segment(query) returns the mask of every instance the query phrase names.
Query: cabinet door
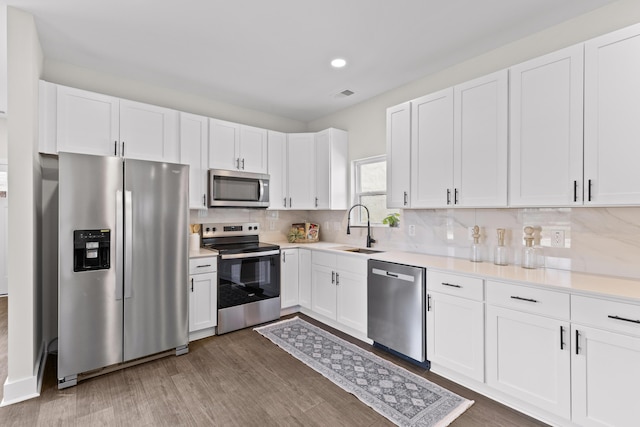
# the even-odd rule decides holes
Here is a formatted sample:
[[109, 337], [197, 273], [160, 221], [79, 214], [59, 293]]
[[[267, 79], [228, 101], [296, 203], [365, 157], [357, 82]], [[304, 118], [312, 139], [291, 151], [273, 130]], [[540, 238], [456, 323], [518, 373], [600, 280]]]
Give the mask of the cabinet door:
[[366, 335], [367, 333], [367, 278], [366, 274], [361, 275], [341, 270], [336, 273], [337, 309], [336, 320], [342, 324], [358, 331]]
[[503, 207], [507, 205], [508, 95], [508, 70], [503, 70], [454, 87], [454, 204], [458, 206], [471, 207], [488, 207], [492, 206]]
[[409, 202], [411, 170], [407, 165], [411, 165], [411, 103], [407, 102], [387, 109], [386, 125], [387, 183], [387, 208], [409, 208]]
[[267, 165], [268, 158], [267, 151], [267, 130], [249, 126], [241, 125], [240, 130], [239, 149], [240, 169], [247, 172], [262, 173], [267, 173], [268, 168]]
[[411, 124], [412, 128], [411, 139], [411, 208], [445, 207], [453, 203], [453, 88], [449, 88], [415, 100], [411, 104]]
[[57, 143], [58, 151], [106, 156], [113, 155], [120, 155], [119, 134], [119, 99], [113, 97], [64, 86], [57, 86]]
[[434, 363], [455, 371], [480, 382], [484, 382], [484, 303], [434, 292], [430, 292], [428, 296], [427, 319], [427, 359]]
[[209, 124], [209, 160], [208, 164], [209, 168], [232, 170], [238, 170], [240, 166], [239, 150], [238, 149], [240, 134], [240, 124], [214, 119], [210, 119]]
[[155, 161], [162, 161], [174, 163], [179, 163], [178, 122], [178, 111], [152, 105], [125, 100], [120, 100], [120, 138], [122, 146], [121, 155], [126, 158]]
[[189, 332], [193, 332], [199, 330], [213, 327], [217, 325], [217, 273], [209, 273], [207, 274], [199, 274], [190, 276], [189, 311]]
[[312, 310], [317, 313], [336, 321], [336, 298], [337, 292], [335, 280], [335, 269], [320, 265], [312, 264]]
[[318, 209], [347, 209], [347, 152], [348, 148], [347, 133], [341, 130], [335, 129], [328, 129], [316, 134], [315, 147], [315, 179], [316, 189], [315, 194], [314, 207]]
[[585, 205], [619, 205], [640, 203], [640, 169], [637, 161], [640, 156], [640, 121], [637, 116], [640, 109], [640, 86], [637, 79], [640, 74], [640, 25], [635, 25], [589, 41], [585, 45], [585, 112], [584, 159]]
[[191, 114], [180, 112], [180, 163], [189, 165], [189, 205], [191, 209], [206, 209], [207, 169], [208, 127], [208, 118]]
[[287, 147], [288, 151], [287, 161], [288, 167], [288, 208], [300, 210], [301, 209], [315, 209], [315, 175], [315, 161], [314, 157], [315, 147], [315, 135], [312, 133], [297, 133], [295, 134], [289, 134]]
[[286, 203], [287, 165], [287, 147], [286, 134], [280, 132], [268, 131], [268, 172], [270, 176], [270, 194], [269, 192], [270, 202], [269, 209], [283, 209], [287, 207]]
[[510, 160], [509, 205], [514, 206], [550, 206], [582, 204], [583, 186], [583, 45], [576, 45], [515, 66], [510, 69]]
[[286, 249], [281, 251], [281, 309], [298, 305], [299, 298], [298, 295], [298, 276], [299, 270], [298, 249]]
[[573, 324], [571, 331], [572, 342], [571, 359], [572, 381], [572, 406], [573, 410], [572, 421], [580, 426], [636, 426], [640, 417], [640, 411], [638, 387], [640, 383], [640, 338], [605, 331]]
[[487, 384], [514, 397], [565, 418], [569, 418], [571, 406], [570, 349], [569, 323], [541, 316], [511, 310], [487, 304], [486, 347]]
[[298, 293], [300, 306], [308, 309], [312, 309], [311, 298], [312, 293], [311, 291], [312, 275], [311, 271], [312, 267], [311, 260], [311, 251], [307, 249], [299, 249], [299, 289]]

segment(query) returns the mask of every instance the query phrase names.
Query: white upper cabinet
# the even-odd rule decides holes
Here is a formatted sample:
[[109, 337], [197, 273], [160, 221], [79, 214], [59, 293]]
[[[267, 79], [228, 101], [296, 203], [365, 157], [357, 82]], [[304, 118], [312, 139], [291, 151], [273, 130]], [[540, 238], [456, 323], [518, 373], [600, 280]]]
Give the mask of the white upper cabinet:
[[624, 205], [640, 203], [640, 169], [637, 162], [640, 157], [640, 122], [638, 114], [640, 110], [640, 86], [639, 82], [640, 70], [640, 25], [636, 25], [590, 40], [585, 44], [584, 157], [584, 205]]
[[7, 69], [8, 65], [7, 60], [7, 53], [8, 55], [7, 46], [7, 5], [3, 2], [0, 6], [0, 116], [7, 114]]
[[457, 206], [470, 207], [498, 207], [507, 205], [508, 125], [508, 73], [506, 69], [454, 87], [454, 133], [453, 204]]
[[316, 177], [315, 176], [316, 191], [314, 203], [314, 207], [318, 209], [347, 209], [348, 198], [347, 194], [348, 138], [346, 131], [330, 128], [316, 134], [315, 149]]
[[210, 119], [209, 167], [217, 169], [236, 170], [259, 173], [267, 173], [267, 130], [216, 119]]
[[411, 203], [411, 208], [422, 208], [445, 207], [451, 202], [451, 198], [453, 175], [453, 88], [448, 88], [444, 90], [413, 100], [411, 104]]
[[583, 194], [583, 45], [577, 45], [516, 65], [510, 69], [510, 165], [509, 198], [511, 206], [559, 206], [582, 204]]
[[250, 126], [240, 125], [240, 135], [239, 154], [241, 170], [248, 172], [263, 173], [267, 173], [268, 168], [267, 163], [268, 158], [267, 151], [268, 143], [267, 130]]
[[189, 205], [191, 209], [207, 209], [206, 196], [207, 189], [208, 123], [208, 118], [187, 113], [180, 112], [180, 163], [189, 165]]
[[411, 172], [409, 166], [411, 163], [411, 103], [407, 102], [387, 109], [386, 135], [387, 153], [387, 208], [406, 208], [410, 207], [409, 199], [410, 191]]
[[270, 176], [270, 188], [269, 192], [270, 202], [269, 209], [285, 209], [287, 205], [286, 197], [288, 196], [287, 191], [287, 136], [284, 132], [268, 131], [268, 172]]
[[120, 155], [120, 146], [119, 99], [114, 97], [78, 89], [57, 85], [57, 152], [70, 152], [105, 156], [114, 155]]
[[178, 111], [147, 104], [126, 100], [120, 100], [120, 129], [121, 155], [127, 158], [178, 163], [180, 155], [178, 136]]
[[315, 134], [311, 133], [294, 133], [287, 135], [287, 161], [288, 179], [286, 207], [290, 209], [315, 209], [315, 192], [316, 162], [314, 158], [315, 146]]
[[[55, 152], [70, 152], [106, 156], [119, 156], [143, 160], [164, 161], [177, 163], [180, 157], [178, 135], [178, 112], [167, 108], [121, 99], [110, 96], [64, 86], [44, 83], [40, 89], [44, 88], [47, 94], [44, 103], [49, 105], [51, 99], [56, 98], [55, 111], [48, 111], [43, 116], [44, 123], [40, 125], [47, 127], [46, 122], [55, 119], [56, 148]], [[55, 95], [51, 93], [55, 86]]]

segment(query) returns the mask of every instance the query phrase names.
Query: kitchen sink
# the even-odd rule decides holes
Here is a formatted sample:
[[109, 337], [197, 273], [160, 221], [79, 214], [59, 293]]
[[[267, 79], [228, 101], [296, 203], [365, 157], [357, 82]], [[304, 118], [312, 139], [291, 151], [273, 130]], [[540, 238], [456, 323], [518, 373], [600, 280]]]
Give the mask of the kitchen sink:
[[348, 247], [346, 248], [336, 248], [336, 249], [348, 252], [366, 254], [372, 254], [381, 253], [385, 251], [366, 248], [352, 248]]

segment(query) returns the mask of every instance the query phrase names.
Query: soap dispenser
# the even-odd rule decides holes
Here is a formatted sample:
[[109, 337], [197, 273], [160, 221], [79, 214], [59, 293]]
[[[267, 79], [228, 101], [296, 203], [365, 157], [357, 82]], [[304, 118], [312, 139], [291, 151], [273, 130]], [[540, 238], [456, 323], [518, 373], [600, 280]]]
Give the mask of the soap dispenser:
[[473, 228], [473, 232], [472, 236], [474, 241], [470, 248], [470, 261], [475, 262], [482, 262], [482, 247], [479, 242], [480, 235], [480, 231], [479, 226], [475, 225]]
[[524, 227], [525, 238], [524, 236], [525, 245], [522, 249], [522, 260], [521, 264], [523, 268], [533, 269], [537, 268], [537, 263], [538, 253], [537, 249], [533, 246], [534, 236], [533, 238], [534, 228], [530, 226]]
[[499, 265], [508, 265], [508, 254], [506, 246], [504, 245], [505, 233], [505, 229], [501, 228], [498, 228], [497, 231], [498, 244], [495, 248], [494, 255], [494, 264]]

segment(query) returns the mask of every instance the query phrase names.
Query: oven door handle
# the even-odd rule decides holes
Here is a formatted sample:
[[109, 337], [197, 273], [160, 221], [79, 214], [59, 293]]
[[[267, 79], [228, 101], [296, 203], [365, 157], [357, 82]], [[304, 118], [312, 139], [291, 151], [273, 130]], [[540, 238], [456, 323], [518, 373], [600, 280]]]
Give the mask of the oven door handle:
[[220, 259], [233, 259], [254, 258], [270, 256], [280, 254], [280, 250], [272, 250], [270, 251], [254, 252], [234, 254], [230, 254], [220, 255]]

